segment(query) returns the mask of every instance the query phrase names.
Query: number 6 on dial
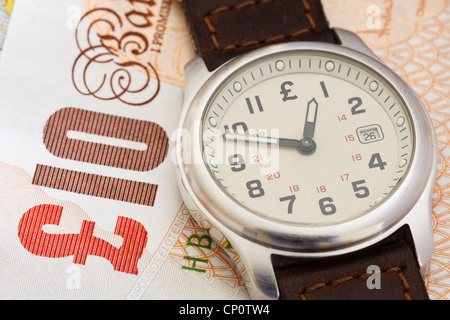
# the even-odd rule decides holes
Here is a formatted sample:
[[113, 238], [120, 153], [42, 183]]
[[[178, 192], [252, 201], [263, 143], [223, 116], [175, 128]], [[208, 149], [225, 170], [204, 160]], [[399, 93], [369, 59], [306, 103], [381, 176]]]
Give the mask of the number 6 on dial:
[[333, 199], [329, 197], [327, 197], [319, 200], [319, 204], [321, 211], [323, 215], [331, 215], [336, 213], [337, 211], [336, 206], [332, 203], [333, 201]]

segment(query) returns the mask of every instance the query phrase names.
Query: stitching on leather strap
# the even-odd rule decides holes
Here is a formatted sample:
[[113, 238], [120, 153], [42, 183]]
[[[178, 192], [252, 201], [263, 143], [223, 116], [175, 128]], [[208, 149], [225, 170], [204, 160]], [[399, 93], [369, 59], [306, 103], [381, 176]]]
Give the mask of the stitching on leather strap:
[[[348, 276], [340, 278], [327, 282], [321, 282], [313, 285], [302, 290], [298, 292], [302, 300], [307, 300], [306, 294], [310, 293], [316, 290], [323, 288], [340, 284], [349, 281], [356, 279], [366, 279], [374, 273], [365, 273], [360, 275], [354, 276]], [[402, 283], [403, 289], [403, 294], [406, 300], [411, 300], [410, 287], [403, 271], [404, 267], [393, 267], [381, 271], [380, 274], [385, 273], [396, 273], [400, 279]]]
[[258, 44], [262, 44], [263, 45], [282, 40], [288, 40], [296, 38], [302, 34], [311, 32], [316, 29], [316, 24], [311, 14], [311, 8], [307, 0], [301, 0], [305, 9], [305, 15], [308, 20], [311, 27], [309, 28], [303, 28], [295, 31], [287, 35], [279, 35], [264, 39], [259, 39], [251, 40], [238, 44], [229, 45], [224, 47], [220, 45], [217, 36], [217, 31], [212, 22], [211, 21], [211, 17], [227, 11], [237, 11], [250, 6], [254, 6], [274, 1], [275, 0], [249, 0], [234, 6], [222, 6], [213, 10], [204, 16], [204, 21], [210, 33], [210, 37], [216, 50], [221, 51], [225, 51], [232, 50], [236, 48], [246, 47]]

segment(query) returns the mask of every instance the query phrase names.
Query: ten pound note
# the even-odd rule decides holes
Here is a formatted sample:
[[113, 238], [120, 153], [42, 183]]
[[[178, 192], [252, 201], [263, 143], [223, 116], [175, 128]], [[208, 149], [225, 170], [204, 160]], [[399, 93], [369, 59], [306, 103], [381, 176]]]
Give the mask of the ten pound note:
[[189, 34], [184, 22], [179, 5], [168, 0], [93, 1], [89, 0], [41, 1], [24, 0], [16, 2], [0, 67], [1, 104], [3, 113], [0, 119], [0, 294], [3, 298], [114, 299], [247, 298], [246, 289], [233, 261], [210, 237], [211, 228], [199, 221], [195, 223], [184, 206], [176, 184], [173, 156], [173, 134], [177, 127], [183, 99], [183, 66], [193, 55]]
[[[178, 0], [16, 0], [7, 38], [0, 62], [0, 285], [0, 299], [248, 299], [243, 277], [236, 266], [242, 264], [227, 241], [213, 242], [218, 236], [216, 229], [194, 212], [187, 211], [178, 192], [173, 157], [173, 137], [182, 107], [185, 63], [195, 55]], [[435, 251], [425, 280], [431, 299], [450, 298], [449, 254], [450, 234], [448, 227], [448, 179], [446, 147], [449, 141], [449, 37], [450, 7], [445, 0], [412, 1], [360, 0], [328, 1], [323, 4], [331, 25], [356, 31], [380, 57], [409, 82], [422, 98], [429, 110], [436, 128], [440, 153], [433, 207], [435, 227]]]

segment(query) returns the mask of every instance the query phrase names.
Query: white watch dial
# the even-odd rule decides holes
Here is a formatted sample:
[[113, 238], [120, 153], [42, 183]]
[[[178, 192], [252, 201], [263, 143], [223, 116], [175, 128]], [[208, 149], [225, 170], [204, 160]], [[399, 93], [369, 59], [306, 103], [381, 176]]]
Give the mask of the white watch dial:
[[414, 140], [410, 116], [402, 100], [386, 80], [360, 63], [338, 55], [307, 51], [297, 51], [283, 56], [275, 54], [253, 62], [234, 73], [219, 87], [209, 103], [203, 117], [203, 142], [204, 160], [217, 184], [235, 201], [254, 213], [265, 218], [289, 224], [322, 225], [334, 224], [354, 219], [368, 212], [391, 194], [407, 172], [414, 148]]

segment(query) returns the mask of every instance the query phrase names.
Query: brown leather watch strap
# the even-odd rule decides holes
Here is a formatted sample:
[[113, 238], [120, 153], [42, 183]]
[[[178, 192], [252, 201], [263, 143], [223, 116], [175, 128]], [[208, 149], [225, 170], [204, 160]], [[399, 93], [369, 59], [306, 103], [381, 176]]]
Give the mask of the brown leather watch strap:
[[212, 70], [239, 54], [267, 45], [282, 42], [301, 40], [339, 43], [333, 31], [329, 27], [319, 0], [183, 0], [184, 8], [199, 54], [204, 60], [209, 70]]
[[[419, 268], [412, 249], [408, 243], [404, 241], [400, 242], [329, 260], [307, 264], [284, 270], [276, 271], [276, 275], [280, 293], [280, 299], [290, 299], [313, 300], [323, 299], [328, 300], [340, 300], [344, 299], [353, 300], [376, 300], [380, 299], [403, 300], [429, 300], [425, 286], [420, 274]], [[368, 282], [376, 284], [375, 276], [379, 276], [379, 288], [369, 288]], [[377, 266], [380, 272], [376, 275], [368, 271], [369, 266]]]

